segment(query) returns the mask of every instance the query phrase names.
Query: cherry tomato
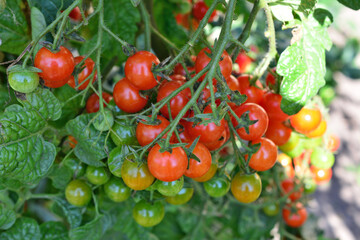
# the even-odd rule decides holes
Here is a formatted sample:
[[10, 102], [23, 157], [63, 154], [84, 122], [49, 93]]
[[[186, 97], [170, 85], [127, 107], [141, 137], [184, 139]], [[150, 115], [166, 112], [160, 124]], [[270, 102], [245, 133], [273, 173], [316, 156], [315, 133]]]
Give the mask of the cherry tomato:
[[[272, 87], [270, 86], [274, 86], [276, 84], [276, 80], [275, 76], [270, 73], [268, 73], [266, 77], [266, 85]], [[271, 69], [275, 72], [276, 72], [276, 68]]]
[[[179, 63], [175, 65], [173, 74], [175, 75], [179, 75], [186, 76], [186, 72], [182, 65], [182, 64]], [[190, 73], [195, 71], [195, 67], [191, 66], [190, 66], [188, 67], [187, 68], [188, 72]]]
[[282, 96], [279, 94], [277, 94], [270, 92], [264, 94], [260, 104], [264, 109], [267, 113], [269, 117], [269, 119], [280, 121], [286, 121], [289, 117], [289, 115], [288, 115], [281, 110], [281, 104]]
[[[284, 194], [288, 194], [291, 193], [289, 196], [289, 198], [291, 201], [295, 201], [301, 198], [303, 191], [303, 187], [298, 187], [295, 185], [299, 185], [299, 182], [296, 181], [292, 179], [286, 179], [281, 182], [281, 186], [284, 193]], [[298, 190], [294, 191], [295, 188], [298, 188]]]
[[[95, 62], [90, 58], [87, 58], [85, 61], [83, 67], [82, 65], [83, 70], [77, 75], [78, 79], [78, 85], [76, 85], [74, 76], [70, 76], [70, 78], [68, 81], [68, 86], [69, 84], [72, 88], [80, 90], [84, 90], [88, 85], [90, 81], [90, 79], [88, 78], [92, 73], [95, 66]], [[77, 56], [79, 57], [75, 57], [75, 65], [78, 65], [84, 58], [84, 56]], [[95, 82], [95, 81], [97, 77], [97, 72], [95, 71], [92, 83]]]
[[314, 166], [311, 166], [310, 171], [311, 169], [312, 176], [313, 178], [317, 184], [322, 184], [326, 183], [330, 181], [332, 177], [332, 170], [331, 168], [325, 169], [318, 168]]
[[60, 50], [56, 52], [52, 52], [44, 47], [39, 50], [36, 55], [34, 62], [34, 66], [42, 70], [42, 72], [38, 73], [39, 75], [44, 81], [45, 86], [52, 88], [57, 88], [62, 86], [66, 84], [74, 69], [75, 65], [74, 58], [72, 54], [66, 47], [60, 46]]
[[69, 144], [71, 148], [75, 148], [78, 142], [77, 141], [74, 137], [70, 135], [69, 137], [68, 135]]
[[266, 138], [261, 138], [258, 140], [256, 140], [251, 143], [254, 144], [259, 143], [261, 144], [259, 149], [256, 153], [252, 155], [249, 161], [249, 166], [253, 169], [257, 171], [265, 171], [273, 167], [276, 162], [277, 158], [277, 148], [275, 144], [270, 140]]
[[114, 116], [111, 110], [107, 109], [103, 109], [105, 110], [101, 113], [98, 113], [95, 117], [94, 122], [93, 120], [93, 125], [95, 128], [97, 130], [102, 132], [111, 130], [110, 129], [114, 124]]
[[[195, 69], [196, 73], [198, 73], [202, 70], [208, 65], [211, 60], [212, 59], [205, 54], [207, 53], [211, 53], [211, 50], [208, 48], [203, 48], [199, 53], [196, 60], [195, 65]], [[219, 63], [219, 67], [220, 65], [221, 72], [225, 79], [229, 78], [231, 74], [232, 68], [232, 62], [231, 58], [228, 53], [224, 51], [221, 57], [222, 60]], [[201, 77], [200, 77], [198, 81], [202, 81], [205, 77], [206, 73]]]
[[92, 196], [91, 192], [92, 192], [90, 187], [83, 181], [78, 179], [74, 180], [72, 180], [67, 186], [65, 190], [65, 196], [67, 201], [71, 204], [75, 206], [81, 207], [87, 205], [90, 201]]
[[263, 209], [264, 213], [268, 216], [273, 217], [271, 216], [275, 216], [279, 213], [280, 207], [279, 209], [279, 204], [275, 203], [270, 203], [272, 204], [267, 204]]
[[227, 134], [226, 130], [224, 130], [221, 136], [218, 140], [216, 140], [213, 142], [204, 142], [203, 144], [207, 147], [209, 151], [213, 151], [218, 149], [219, 148], [228, 140], [227, 135]]
[[334, 153], [335, 152], [339, 149], [340, 145], [340, 140], [336, 135], [332, 134], [330, 134], [329, 138], [325, 142], [326, 144], [325, 145], [328, 150]]
[[225, 178], [215, 177], [217, 178], [213, 178], [208, 181], [204, 183], [204, 188], [208, 195], [215, 198], [224, 196], [229, 190], [230, 188], [230, 181]]
[[73, 176], [76, 177], [80, 177], [84, 175], [85, 173], [85, 168], [84, 164], [81, 163], [80, 160], [75, 157], [68, 157], [62, 162], [64, 166], [65, 166], [71, 170]]
[[294, 149], [299, 144], [300, 140], [299, 135], [297, 133], [293, 132], [292, 132], [288, 141], [284, 144], [279, 146], [279, 149], [284, 152], [288, 152]]
[[11, 88], [18, 92], [24, 93], [28, 93], [32, 92], [36, 89], [39, 84], [39, 77], [38, 73], [29, 71], [25, 71], [21, 72], [10, 72], [8, 76], [8, 81]]
[[217, 170], [218, 167], [216, 163], [213, 163], [208, 171], [202, 176], [197, 178], [194, 178], [192, 179], [198, 182], [205, 182], [211, 179], [216, 174]]
[[101, 167], [87, 166], [86, 171], [86, 176], [89, 182], [95, 185], [101, 185], [106, 183], [110, 178], [111, 174], [103, 167]]
[[298, 113], [290, 117], [290, 121], [292, 126], [294, 127], [297, 132], [305, 134], [310, 132], [316, 129], [319, 125], [321, 123], [322, 117], [320, 110], [316, 108], [314, 109], [303, 107]]
[[296, 206], [296, 210], [295, 212], [291, 212], [291, 208], [289, 207], [287, 207], [283, 208], [282, 213], [283, 218], [285, 223], [289, 226], [294, 228], [302, 226], [305, 222], [307, 218], [307, 210], [303, 206], [301, 203], [297, 203]]
[[[189, 30], [191, 28], [192, 30], [196, 30], [198, 28], [200, 21], [197, 19], [192, 17], [190, 17], [190, 13], [186, 14], [177, 14], [175, 17], [177, 24], [181, 25], [182, 26], [186, 29]], [[190, 19], [191, 18], [191, 22], [190, 24]]]
[[140, 94], [139, 90], [135, 87], [125, 78], [123, 78], [123, 79], [116, 83], [115, 87], [114, 88], [113, 94], [116, 105], [122, 110], [128, 113], [134, 113], [139, 111], [143, 109], [146, 105], [148, 100], [148, 96], [145, 97]]
[[287, 143], [290, 138], [292, 130], [288, 127], [283, 124], [282, 122], [273, 120], [270, 119], [267, 131], [266, 130], [265, 136], [271, 140], [277, 145], [283, 145]]
[[[170, 124], [168, 120], [163, 117], [159, 115], [158, 114], [157, 119], [161, 121], [159, 125], [147, 125], [141, 122], [138, 123], [136, 130], [136, 137], [140, 145], [143, 146], [150, 144], [166, 127]], [[166, 138], [167, 134], [165, 134], [162, 138]]]
[[82, 16], [80, 10], [80, 8], [79, 7], [75, 7], [69, 14], [69, 16], [72, 20], [76, 21], [80, 21], [82, 20]]
[[[199, 123], [193, 127], [193, 122], [187, 122], [189, 121], [184, 122], [184, 126], [186, 130], [189, 134], [191, 138], [195, 139], [196, 137], [200, 136], [199, 142], [212, 142], [218, 140], [222, 136], [223, 132], [225, 129], [225, 121], [226, 120], [222, 119], [219, 126], [217, 125], [213, 122], [208, 123], [207, 125]], [[212, 113], [212, 111], [210, 105], [209, 105], [204, 109], [203, 113]], [[189, 116], [190, 118], [194, 116], [194, 115], [193, 111]]]
[[193, 188], [189, 188], [183, 187], [179, 192], [179, 193], [174, 196], [166, 197], [165, 201], [173, 205], [181, 205], [186, 203], [192, 198], [194, 191], [194, 189]]
[[297, 157], [303, 153], [304, 149], [304, 139], [300, 138], [298, 143], [295, 148], [290, 151], [288, 151], [284, 152], [291, 157], [293, 158]]
[[[98, 111], [100, 107], [99, 102], [99, 96], [95, 93], [93, 93], [88, 99], [86, 105], [86, 109], [87, 113], [94, 113]], [[109, 94], [105, 92], [102, 93], [103, 100], [107, 103], [108, 103], [112, 100], [112, 96]], [[106, 106], [105, 102], [104, 104], [104, 108]]]
[[123, 163], [122, 166], [121, 171], [121, 175], [125, 184], [129, 187], [134, 190], [143, 190], [150, 186], [154, 181], [155, 178], [151, 174], [148, 168], [147, 164], [143, 163], [139, 166], [138, 167], [138, 163], [130, 161], [126, 159]]
[[160, 152], [161, 146], [157, 144], [150, 150], [147, 160], [149, 169], [152, 175], [156, 178], [162, 181], [169, 182], [174, 181], [180, 178], [184, 175], [188, 165], [188, 159], [186, 154], [184, 150], [180, 147], [171, 148], [172, 152], [171, 153], [167, 151], [163, 152]]
[[[169, 101], [171, 113], [171, 118], [175, 118], [188, 102], [191, 97], [191, 92], [189, 88], [186, 88], [179, 93]], [[170, 81], [172, 82], [167, 82], [160, 86], [159, 90], [158, 91], [157, 102], [159, 102], [166, 97], [183, 85], [183, 82], [179, 81]], [[170, 118], [169, 117], [168, 107], [166, 103], [160, 110], [160, 111], [166, 118]], [[188, 111], [184, 116], [185, 118], [188, 114]]]
[[121, 178], [113, 177], [104, 185], [104, 189], [105, 193], [112, 201], [117, 202], [121, 202], [127, 200], [130, 196], [131, 192], [130, 188], [126, 186]]
[[308, 138], [315, 138], [323, 136], [326, 131], [327, 127], [327, 122], [324, 120], [322, 120], [316, 129], [312, 131], [305, 134]]
[[322, 137], [319, 137], [315, 138], [303, 138], [303, 143], [304, 149], [312, 149], [323, 145], [323, 139]]
[[139, 201], [141, 202], [136, 203], [133, 209], [133, 217], [138, 224], [144, 227], [151, 227], [156, 225], [160, 223], [164, 217], [165, 213], [165, 209], [163, 203], [159, 201], [153, 202], [155, 203], [150, 203], [144, 200]]
[[239, 68], [239, 73], [243, 73], [247, 72], [250, 65], [253, 61], [249, 56], [247, 56], [245, 52], [240, 52], [235, 61], [238, 64]]
[[[198, 0], [193, 6], [192, 11], [193, 15], [197, 20], [201, 21], [204, 17], [209, 8], [205, 3], [203, 0]], [[215, 21], [214, 20], [217, 15], [216, 9], [211, 15], [208, 21], [209, 22]]]
[[[211, 166], [212, 159], [210, 151], [205, 147], [202, 143], [198, 142], [195, 147], [192, 153], [200, 160], [200, 162], [196, 161], [197, 160], [191, 158], [189, 161], [189, 165], [184, 174], [186, 176], [190, 178], [195, 178], [200, 177], [206, 174], [209, 170]], [[186, 147], [190, 147], [190, 142]]]
[[246, 99], [245, 103], [254, 103], [259, 104], [261, 101], [264, 94], [264, 92], [262, 89], [263, 87], [260, 81], [258, 80], [256, 81], [255, 86], [250, 85], [250, 81], [252, 77], [249, 75], [242, 75], [237, 78], [237, 79], [239, 83], [240, 92], [241, 94], [245, 94], [247, 97], [247, 101]]
[[182, 177], [177, 180], [169, 182], [168, 182], [157, 180], [154, 185], [155, 185], [156, 190], [160, 193], [165, 196], [174, 196], [179, 193], [182, 188], [183, 188], [184, 182], [184, 177]]
[[317, 187], [315, 180], [314, 180], [310, 178], [311, 179], [305, 179], [304, 182], [304, 189], [306, 194], [311, 194], [315, 192]]
[[330, 168], [334, 165], [335, 159], [334, 154], [329, 151], [323, 148], [319, 147], [318, 147], [314, 149], [313, 150], [311, 154], [311, 164], [316, 167], [319, 168], [326, 169]]
[[[249, 141], [258, 139], [265, 134], [266, 131], [268, 127], [269, 120], [267, 115], [264, 109], [260, 106], [256, 104], [252, 103], [246, 103], [236, 108], [234, 111], [239, 118], [245, 113], [248, 112], [249, 118], [251, 120], [257, 120], [257, 122], [249, 126], [249, 133], [246, 133], [245, 129], [244, 127], [240, 128], [237, 129], [237, 132], [242, 139], [247, 140]], [[238, 124], [238, 121], [233, 117], [232, 119], [232, 123], [235, 128]]]
[[234, 177], [231, 182], [231, 191], [233, 195], [239, 202], [244, 203], [250, 203], [256, 200], [257, 200], [261, 193], [262, 189], [262, 184], [261, 179], [257, 173], [247, 175], [242, 173], [238, 172]]
[[128, 58], [125, 64], [125, 73], [126, 77], [132, 85], [141, 90], [147, 90], [152, 88], [157, 85], [157, 81], [153, 75], [152, 70], [153, 64], [157, 66], [160, 62], [158, 58], [152, 53], [147, 51], [139, 51], [133, 55]]
[[111, 173], [115, 176], [120, 178], [121, 176], [121, 172], [123, 160], [126, 159], [130, 161], [134, 161], [134, 156], [132, 155], [128, 155], [127, 151], [126, 153], [126, 148], [121, 147], [123, 146], [119, 146], [115, 148], [110, 152], [107, 162], [108, 166], [108, 167]]
[[281, 153], [277, 155], [277, 162], [278, 162], [284, 167], [291, 165], [292, 165], [292, 160], [289, 156], [284, 153]]
[[138, 145], [137, 139], [135, 135], [136, 129], [136, 127], [127, 122], [123, 119], [118, 119], [114, 125], [112, 126], [112, 130], [110, 133], [111, 138], [113, 141], [117, 146], [128, 145]]

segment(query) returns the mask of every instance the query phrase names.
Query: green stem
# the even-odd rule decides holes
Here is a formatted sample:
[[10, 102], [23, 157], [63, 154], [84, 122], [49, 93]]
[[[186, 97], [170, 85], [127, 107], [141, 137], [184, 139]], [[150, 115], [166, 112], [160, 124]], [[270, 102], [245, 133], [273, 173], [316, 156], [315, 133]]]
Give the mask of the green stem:
[[68, 19], [68, 16], [64, 16], [62, 20], [59, 28], [56, 35], [55, 36], [54, 41], [52, 47], [53, 50], [55, 50], [58, 48], [57, 44], [58, 46], [58, 42], [60, 38], [60, 37], [62, 34], [65, 27], [65, 25]]
[[98, 49], [97, 50], [96, 62], [97, 74], [98, 86], [99, 100], [99, 104], [100, 110], [103, 114], [104, 111], [104, 108], [102, 92], [102, 83], [101, 68], [100, 64], [101, 54], [102, 45], [103, 29], [105, 29], [104, 20], [104, 0], [100, 0], [98, 4], [99, 9], [100, 7], [98, 29], [99, 29], [98, 34], [97, 42], [99, 45]]
[[130, 52], [132, 51], [132, 50], [127, 42], [121, 39], [108, 28], [103, 24], [102, 23], [102, 27], [101, 25], [102, 29], [103, 29], [111, 36], [117, 41]]
[[144, 24], [145, 30], [145, 50], [150, 51], [151, 47], [151, 35], [150, 20], [149, 13], [148, 13], [144, 4], [143, 1], [140, 1], [139, 8], [140, 6], [140, 13], [141, 13]]
[[176, 51], [180, 51], [180, 49], [174, 44], [164, 36], [155, 28], [152, 25], [151, 27], [151, 31], [156, 35], [163, 41], [172, 48], [176, 50]]

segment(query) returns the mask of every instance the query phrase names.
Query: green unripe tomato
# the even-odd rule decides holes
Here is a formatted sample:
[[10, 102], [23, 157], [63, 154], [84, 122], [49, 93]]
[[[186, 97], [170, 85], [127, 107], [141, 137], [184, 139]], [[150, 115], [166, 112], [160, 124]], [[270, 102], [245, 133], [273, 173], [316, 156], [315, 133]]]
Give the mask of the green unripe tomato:
[[92, 195], [91, 194], [91, 189], [84, 181], [77, 179], [72, 181], [67, 185], [67, 186], [65, 190], [65, 196], [68, 202], [73, 205], [76, 206], [81, 207], [87, 205], [91, 199]]
[[319, 94], [323, 101], [325, 105], [325, 106], [329, 106], [332, 101], [336, 96], [336, 91], [335, 93], [334, 87], [328, 86], [324, 86], [319, 90]]
[[13, 89], [18, 92], [25, 93], [29, 93], [35, 90], [37, 87], [39, 83], [39, 77], [38, 73], [34, 72], [26, 71], [22, 71], [24, 72], [11, 72], [8, 76], [8, 81], [12, 89]]
[[328, 169], [332, 167], [334, 165], [335, 159], [334, 154], [329, 151], [323, 148], [319, 147], [318, 147], [314, 149], [311, 155], [311, 164], [318, 168], [324, 169]]
[[62, 163], [70, 169], [75, 177], [80, 177], [84, 175], [85, 173], [85, 168], [84, 164], [79, 161], [76, 157], [67, 157], [64, 162]]
[[106, 183], [110, 178], [110, 173], [103, 167], [101, 167], [87, 166], [86, 171], [86, 176], [89, 182], [95, 185], [101, 185]]
[[272, 204], [267, 204], [263, 209], [264, 213], [268, 216], [275, 216], [279, 213], [280, 207], [279, 209], [279, 204], [275, 203], [270, 203]]
[[291, 151], [283, 152], [285, 153], [292, 158], [299, 156], [303, 151], [304, 149], [304, 140], [300, 138], [298, 143]]
[[111, 138], [113, 141], [117, 146], [126, 145], [138, 145], [138, 142], [135, 134], [136, 130], [136, 125], [131, 125], [124, 120], [117, 120], [115, 124], [113, 125], [112, 130], [110, 134]]
[[303, 141], [303, 145], [304, 149], [313, 149], [319, 146], [323, 143], [323, 139], [322, 137], [319, 137], [315, 138], [305, 138]]
[[144, 200], [142, 200], [135, 204], [135, 205], [133, 209], [133, 217], [138, 224], [144, 227], [151, 227], [156, 225], [160, 223], [164, 217], [165, 213], [165, 209], [163, 203], [159, 201], [153, 203], [153, 204], [148, 202]]
[[311, 178], [304, 180], [304, 190], [306, 194], [311, 194], [315, 192], [317, 187], [316, 182]]
[[[117, 177], [121, 177], [121, 168], [124, 161], [125, 160], [123, 156], [124, 156], [123, 150], [127, 150], [121, 146], [114, 148], [110, 153], [108, 159], [108, 166], [110, 171], [113, 175]], [[131, 155], [126, 157], [128, 159], [133, 159], [135, 158]]]
[[94, 121], [93, 126], [99, 131], [108, 131], [114, 124], [114, 118], [112, 112], [108, 109], [104, 109], [104, 114], [101, 114], [101, 112], [98, 113], [98, 115]]
[[230, 187], [230, 181], [225, 178], [215, 177], [204, 183], [204, 187], [209, 196], [214, 197], [221, 197], [223, 196], [229, 191]]
[[166, 198], [166, 202], [167, 202], [174, 205], [179, 205], [187, 203], [192, 197], [194, 192], [194, 189], [192, 188], [182, 188], [179, 193], [174, 196], [171, 196]]
[[165, 182], [158, 180], [156, 181], [154, 185], [156, 190], [160, 192], [162, 195], [167, 196], [174, 196], [179, 193], [182, 188], [183, 188], [184, 183], [184, 179], [182, 176], [180, 179], [173, 181], [169, 182]]
[[299, 135], [297, 133], [293, 132], [292, 132], [290, 137], [287, 143], [284, 144], [280, 146], [279, 145], [279, 149], [284, 152], [288, 152], [294, 149], [298, 144], [300, 140]]
[[121, 178], [113, 177], [104, 185], [104, 190], [106, 194], [112, 201], [117, 202], [121, 202], [126, 200], [130, 197], [131, 191], [131, 189], [125, 185]]

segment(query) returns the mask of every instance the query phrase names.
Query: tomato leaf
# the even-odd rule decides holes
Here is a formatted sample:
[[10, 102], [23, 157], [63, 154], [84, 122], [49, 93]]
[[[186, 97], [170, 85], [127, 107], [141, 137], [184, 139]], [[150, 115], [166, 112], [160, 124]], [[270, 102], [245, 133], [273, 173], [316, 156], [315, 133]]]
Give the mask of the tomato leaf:
[[16, 214], [14, 210], [5, 208], [3, 205], [0, 205], [0, 230], [4, 230], [8, 229], [15, 223], [16, 219]]
[[14, 225], [7, 231], [0, 234], [0, 239], [5, 240], [20, 240], [18, 239], [25, 240], [39, 240], [41, 239], [41, 235], [40, 228], [38, 224], [34, 219], [25, 217], [24, 217], [17, 219]]
[[75, 228], [81, 225], [82, 217], [81, 208], [73, 206], [64, 199], [60, 198], [55, 198], [55, 204], [52, 206], [52, 210], [58, 215], [66, 218], [71, 228]]
[[42, 240], [68, 240], [68, 232], [65, 226], [61, 222], [47, 221], [49, 222], [45, 222], [40, 225], [40, 229], [42, 236]]
[[55, 188], [60, 189], [65, 189], [65, 188], [70, 181], [73, 175], [71, 169], [66, 166], [62, 165], [61, 167], [59, 164], [54, 164], [52, 169], [50, 173], [49, 172], [49, 177], [52, 181], [52, 184]]
[[43, 14], [48, 25], [55, 20], [55, 19], [57, 15], [61, 10], [65, 10], [66, 8], [70, 6], [73, 1], [74, 0], [28, 0], [29, 3], [31, 8], [34, 7], [38, 8]]
[[321, 9], [317, 9], [314, 13], [307, 18], [302, 20], [304, 22], [298, 24], [296, 33], [293, 38], [294, 43], [291, 46], [287, 47], [280, 57], [277, 67], [277, 73], [284, 77], [280, 87], [280, 93], [282, 96], [281, 108], [285, 113], [292, 115], [298, 112], [306, 103], [311, 98], [312, 98], [325, 83], [325, 79], [324, 78], [326, 70], [325, 61], [325, 49], [329, 50], [332, 44], [327, 32], [327, 28], [333, 19], [331, 15], [327, 10]]
[[347, 7], [348, 7], [354, 10], [359, 10], [360, 8], [360, 2], [357, 0], [338, 0], [338, 2], [339, 2]]
[[[41, 33], [43, 31], [44, 31], [47, 25], [46, 24], [45, 18], [41, 11], [37, 8], [36, 7], [32, 7], [31, 10], [31, 20], [32, 38], [33, 40], [37, 38]], [[42, 46], [38, 43], [35, 47], [34, 53], [34, 57], [38, 51]], [[41, 41], [45, 41], [45, 36], [44, 36], [39, 40]]]
[[70, 239], [75, 240], [81, 240], [85, 239], [90, 240], [97, 240], [101, 239], [102, 234], [101, 219], [103, 217], [96, 217], [95, 219], [89, 222], [82, 226], [75, 228], [71, 229], [69, 233]]

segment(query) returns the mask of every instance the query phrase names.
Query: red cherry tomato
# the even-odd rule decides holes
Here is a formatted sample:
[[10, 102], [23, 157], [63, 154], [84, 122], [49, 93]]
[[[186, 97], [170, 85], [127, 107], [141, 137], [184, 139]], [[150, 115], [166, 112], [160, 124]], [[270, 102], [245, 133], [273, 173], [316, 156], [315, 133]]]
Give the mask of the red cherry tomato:
[[140, 94], [139, 90], [135, 87], [125, 78], [124, 78], [117, 82], [114, 88], [113, 94], [114, 100], [117, 106], [122, 110], [128, 113], [134, 113], [139, 111], [143, 109], [146, 105], [148, 100], [148, 96], [145, 97]]
[[243, 73], [247, 72], [248, 68], [252, 62], [253, 60], [248, 56], [247, 56], [245, 52], [240, 52], [235, 61], [238, 65], [239, 67], [239, 73]]
[[34, 62], [34, 66], [42, 70], [39, 75], [44, 81], [45, 86], [52, 88], [57, 88], [62, 86], [66, 84], [74, 69], [75, 65], [74, 58], [72, 54], [66, 47], [60, 46], [60, 50], [56, 52], [52, 52], [44, 47], [39, 50], [36, 55]]
[[[198, 0], [193, 6], [192, 11], [193, 15], [197, 20], [201, 21], [204, 17], [209, 8], [205, 3], [203, 0]], [[211, 15], [208, 21], [209, 22], [215, 21], [214, 20], [217, 14], [216, 9]]]
[[219, 148], [227, 141], [227, 134], [226, 130], [224, 130], [220, 138], [217, 140], [213, 142], [204, 142], [203, 144], [211, 151], [217, 150]]
[[169, 182], [174, 181], [182, 177], [186, 170], [188, 165], [188, 159], [186, 154], [184, 150], [180, 147], [173, 148], [171, 153], [166, 151], [161, 153], [160, 150], [161, 147], [157, 144], [150, 150], [147, 160], [149, 169], [152, 175], [156, 178], [162, 181]]
[[[257, 122], [249, 126], [249, 133], [246, 133], [245, 129], [244, 127], [237, 129], [237, 132], [242, 139], [250, 141], [252, 140], [256, 140], [263, 136], [266, 131], [268, 127], [269, 120], [267, 115], [264, 109], [260, 106], [256, 104], [252, 103], [246, 103], [236, 108], [234, 111], [239, 118], [244, 114], [244, 113], [249, 112], [249, 119], [252, 120], [257, 120]], [[238, 124], [238, 122], [233, 116], [232, 121], [232, 123], [235, 128]]]
[[[189, 166], [184, 175], [191, 178], [197, 178], [202, 176], [206, 174], [209, 170], [211, 166], [212, 159], [210, 151], [205, 147], [202, 143], [198, 142], [195, 147], [192, 153], [196, 156], [197, 156], [200, 161], [201, 162], [199, 162], [194, 159], [190, 159], [189, 162]], [[188, 146], [186, 147], [188, 147], [192, 144], [188, 144]]]
[[321, 123], [322, 117], [320, 110], [316, 108], [313, 109], [304, 107], [296, 114], [291, 116], [290, 119], [291, 124], [295, 129], [297, 132], [305, 134], [310, 132], [316, 129], [319, 125]]
[[153, 65], [158, 65], [160, 62], [158, 58], [152, 53], [147, 51], [139, 51], [133, 55], [128, 58], [125, 64], [125, 74], [130, 83], [136, 87], [141, 90], [147, 90], [152, 88], [157, 85], [157, 81], [154, 76], [151, 70]]
[[[276, 83], [276, 79], [271, 73], [268, 73], [267, 77], [266, 75], [266, 85], [268, 86], [275, 85]], [[275, 72], [276, 72], [276, 68], [271, 69]]]
[[331, 168], [325, 169], [318, 168], [314, 166], [311, 166], [310, 171], [311, 169], [312, 176], [313, 178], [317, 184], [322, 184], [326, 183], [330, 181], [332, 177], [332, 170]]
[[[95, 66], [95, 65], [94, 61], [90, 58], [87, 58], [84, 63], [85, 67], [78, 75], [78, 90], [84, 90], [88, 85], [90, 81], [90, 79], [87, 79], [92, 73]], [[68, 83], [72, 88], [76, 89], [75, 79], [74, 76], [71, 76], [68, 82]], [[75, 57], [75, 65], [77, 65], [85, 58], [82, 56], [77, 56], [79, 57]], [[95, 81], [97, 77], [97, 72], [95, 72], [94, 75], [92, 82], [96, 82]], [[84, 83], [82, 82], [86, 80], [86, 82]]]
[[262, 100], [261, 99], [260, 105], [264, 108], [267, 113], [269, 117], [269, 119], [271, 119], [279, 121], [284, 121], [288, 119], [289, 117], [289, 115], [288, 115], [282, 111], [280, 107], [282, 98], [283, 97], [279, 94], [277, 94], [270, 92], [264, 94]]
[[80, 21], [82, 20], [82, 16], [80, 10], [80, 8], [79, 7], [75, 7], [69, 14], [69, 16], [72, 20], [76, 21]]
[[[86, 105], [86, 109], [87, 113], [93, 113], [98, 111], [100, 107], [99, 100], [99, 96], [95, 93], [93, 93], [88, 99]], [[109, 103], [112, 99], [113, 97], [109, 94], [105, 92], [102, 93], [103, 100], [107, 103]], [[106, 106], [105, 102], [104, 104], [104, 108]]]
[[300, 184], [292, 179], [286, 179], [281, 182], [281, 186], [284, 193], [285, 194], [287, 194], [292, 193], [289, 195], [289, 199], [294, 202], [299, 199], [301, 198], [303, 191], [303, 187], [298, 188], [298, 190], [296, 191], [294, 191], [295, 185], [296, 185]]
[[190, 28], [190, 26], [192, 30], [196, 30], [198, 28], [200, 21], [198, 19], [191, 17], [191, 25], [190, 22], [190, 13], [186, 14], [177, 14], [175, 17], [177, 24], [181, 25], [182, 26], [186, 29], [189, 30]]
[[[203, 48], [199, 53], [196, 60], [195, 65], [195, 69], [196, 73], [198, 73], [202, 70], [208, 65], [211, 60], [212, 59], [205, 54], [207, 53], [211, 53], [210, 49], [208, 48]], [[231, 74], [232, 68], [232, 62], [231, 58], [228, 53], [224, 51], [221, 57], [222, 59], [219, 63], [220, 68], [221, 72], [225, 79], [229, 78]], [[205, 77], [206, 73], [204, 75], [200, 77], [198, 81], [202, 81]]]
[[252, 144], [260, 143], [261, 144], [259, 149], [256, 153], [252, 155], [249, 161], [249, 166], [253, 169], [257, 171], [265, 171], [273, 167], [276, 162], [277, 158], [277, 148], [275, 144], [270, 140], [266, 138], [259, 138], [261, 139], [252, 142]]
[[[147, 145], [153, 141], [170, 123], [167, 119], [159, 115], [158, 114], [157, 119], [161, 121], [159, 125], [147, 125], [141, 122], [138, 123], [136, 130], [136, 137], [140, 145], [143, 146]], [[166, 138], [167, 134], [165, 134], [163, 138]]]
[[282, 210], [282, 214], [284, 221], [288, 226], [296, 228], [302, 226], [305, 222], [307, 218], [307, 210], [303, 206], [301, 203], [297, 203], [296, 206], [296, 212], [291, 212], [291, 208], [287, 206]]
[[241, 94], [245, 94], [247, 97], [247, 101], [246, 99], [245, 103], [254, 103], [259, 104], [261, 101], [264, 94], [263, 90], [262, 89], [263, 87], [260, 81], [256, 81], [256, 86], [251, 86], [250, 84], [251, 76], [249, 75], [242, 75], [237, 78], [237, 79], [239, 83], [240, 92]]
[[335, 152], [339, 149], [340, 145], [340, 140], [336, 135], [332, 134], [330, 134], [330, 135], [326, 142], [326, 147], [329, 151], [334, 152]]
[[265, 136], [271, 140], [277, 145], [279, 146], [284, 144], [287, 143], [290, 138], [292, 130], [281, 122], [273, 120], [270, 119], [269, 122], [268, 128], [265, 134]]

